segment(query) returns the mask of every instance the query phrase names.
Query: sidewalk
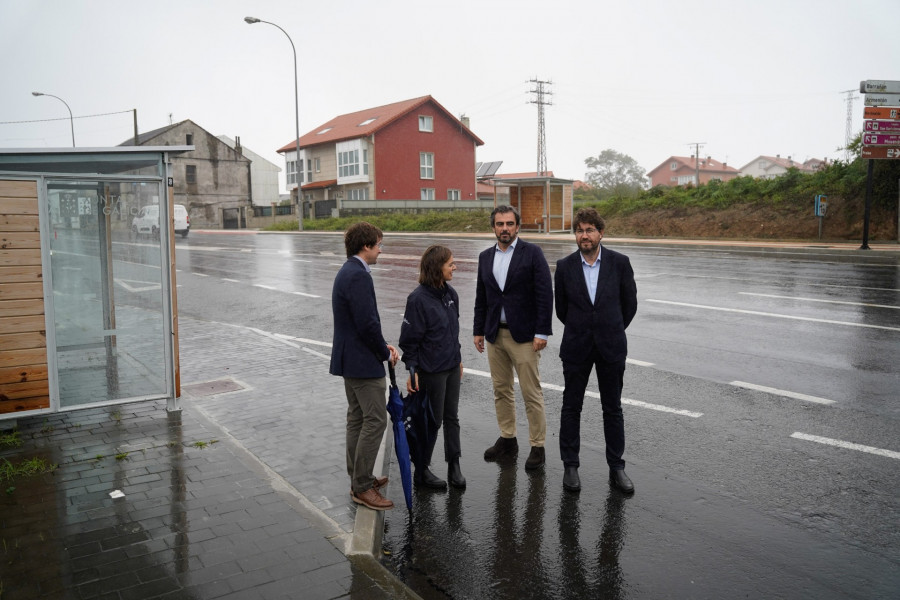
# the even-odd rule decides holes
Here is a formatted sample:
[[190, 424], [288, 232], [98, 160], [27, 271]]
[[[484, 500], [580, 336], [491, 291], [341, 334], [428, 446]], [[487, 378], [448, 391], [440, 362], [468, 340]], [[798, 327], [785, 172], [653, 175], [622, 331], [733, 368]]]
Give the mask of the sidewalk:
[[[0, 465], [39, 457], [59, 466], [53, 473], [4, 481], [0, 501], [0, 598], [5, 600], [44, 598], [187, 599], [237, 598], [248, 599], [416, 598], [371, 556], [380, 550], [383, 515], [352, 504], [344, 462], [345, 399], [342, 386], [327, 372], [328, 348], [321, 353], [253, 329], [181, 318], [180, 323], [182, 413], [166, 413], [164, 400], [18, 419], [21, 447], [0, 447]], [[387, 446], [380, 457], [387, 473]]]

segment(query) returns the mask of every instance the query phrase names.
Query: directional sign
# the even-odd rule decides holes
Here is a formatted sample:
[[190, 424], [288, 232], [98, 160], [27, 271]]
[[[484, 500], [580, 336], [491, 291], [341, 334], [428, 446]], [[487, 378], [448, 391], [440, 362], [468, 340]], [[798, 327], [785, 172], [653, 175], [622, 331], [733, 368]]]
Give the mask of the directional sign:
[[863, 145], [880, 146], [889, 146], [900, 145], [900, 134], [863, 134]]
[[900, 159], [900, 146], [887, 147], [883, 146], [863, 146], [861, 153], [861, 158], [866, 159]]
[[864, 123], [864, 130], [868, 132], [900, 132], [900, 120], [866, 120]]
[[864, 119], [896, 119], [900, 120], [900, 108], [882, 107], [866, 107], [864, 110]]
[[900, 106], [900, 94], [865, 94], [864, 106]]
[[900, 94], [900, 81], [871, 80], [860, 81], [860, 93], [891, 94]]

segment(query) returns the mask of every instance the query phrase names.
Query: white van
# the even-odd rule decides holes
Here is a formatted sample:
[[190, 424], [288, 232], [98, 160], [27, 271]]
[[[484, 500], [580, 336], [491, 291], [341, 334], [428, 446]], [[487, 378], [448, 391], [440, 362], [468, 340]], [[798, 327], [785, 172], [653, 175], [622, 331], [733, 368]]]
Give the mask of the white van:
[[[137, 216], [133, 219], [131, 230], [135, 235], [148, 234], [154, 237], [158, 237], [159, 233], [159, 205], [150, 205], [142, 208]], [[190, 221], [188, 213], [185, 207], [179, 204], [174, 204], [174, 229], [176, 234], [180, 234], [183, 237], [187, 237], [190, 229]]]

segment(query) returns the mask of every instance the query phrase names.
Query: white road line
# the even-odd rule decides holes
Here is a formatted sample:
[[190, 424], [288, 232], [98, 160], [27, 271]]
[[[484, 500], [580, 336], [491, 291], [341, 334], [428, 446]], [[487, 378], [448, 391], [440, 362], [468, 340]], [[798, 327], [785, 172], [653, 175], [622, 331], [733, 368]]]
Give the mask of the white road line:
[[[281, 292], [282, 290], [276, 287], [260, 284], [254, 284], [254, 287], [256, 287], [273, 291], [277, 291]], [[289, 293], [306, 297], [316, 298], [320, 298], [320, 296], [306, 293], [293, 291], [294, 292], [287, 292]]]
[[789, 437], [806, 441], [810, 441], [842, 448], [859, 451], [895, 459], [900, 459], [900, 452], [882, 449], [839, 440], [796, 432]]
[[656, 363], [654, 363], [628, 358], [625, 363], [631, 364], [637, 366], [648, 367], [652, 367]]
[[210, 275], [202, 273], [192, 272], [191, 274], [198, 277], [207, 277]]
[[670, 301], [653, 299], [645, 299], [644, 302], [658, 303], [692, 308], [696, 308], [719, 311], [786, 319], [851, 326], [900, 332], [900, 328], [832, 320], [788, 315], [773, 313], [721, 307], [688, 303]]
[[284, 340], [292, 340], [297, 342], [321, 346], [330, 348], [333, 346], [332, 343], [309, 339], [304, 338], [300, 338], [277, 333], [269, 334], [260, 330], [253, 330], [265, 335], [270, 335], [273, 337]]
[[820, 299], [804, 297], [800, 297], [746, 292], [739, 292], [739, 294], [752, 296], [772, 298], [798, 300], [802, 301], [826, 303], [880, 308], [895, 309], [900, 310], [900, 306], [874, 304], [844, 301]]
[[223, 278], [220, 280], [224, 281], [236, 283], [240, 283], [240, 281], [238, 280], [231, 279], [227, 278]]
[[827, 405], [834, 404], [834, 400], [799, 393], [745, 382], [739, 381], [731, 381], [730, 385], [753, 390], [760, 391], [776, 395]]
[[[702, 417], [703, 413], [678, 409], [656, 404], [626, 398], [622, 398], [622, 403], [629, 405], [652, 410], [696, 418]], [[464, 368], [465, 374], [470, 374], [490, 378], [490, 373], [484, 371], [467, 368]], [[542, 382], [541, 387], [547, 389], [558, 391], [564, 391], [564, 387], [554, 384]], [[598, 392], [586, 391], [584, 395], [600, 399], [600, 395]]]

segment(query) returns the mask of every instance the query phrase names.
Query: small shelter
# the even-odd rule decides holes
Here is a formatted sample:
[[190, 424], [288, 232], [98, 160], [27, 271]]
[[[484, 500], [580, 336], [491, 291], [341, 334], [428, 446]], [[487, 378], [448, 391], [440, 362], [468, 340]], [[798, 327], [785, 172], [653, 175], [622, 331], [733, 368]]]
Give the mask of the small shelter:
[[545, 233], [570, 231], [572, 224], [574, 192], [574, 180], [561, 179], [550, 176], [536, 176], [508, 177], [494, 179], [494, 191], [495, 205], [502, 204], [508, 197], [508, 204], [518, 210], [521, 217], [521, 230]]
[[[0, 309], [0, 421], [22, 416], [165, 398], [168, 410], [177, 410], [180, 391], [175, 290], [172, 156], [193, 150], [193, 146], [141, 147], [41, 149], [0, 149]], [[136, 239], [130, 222], [143, 206], [158, 204], [162, 225], [158, 236]]]

